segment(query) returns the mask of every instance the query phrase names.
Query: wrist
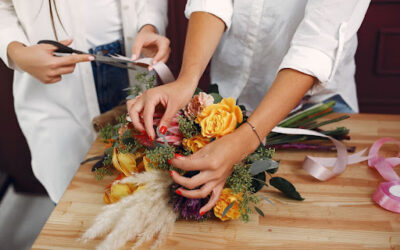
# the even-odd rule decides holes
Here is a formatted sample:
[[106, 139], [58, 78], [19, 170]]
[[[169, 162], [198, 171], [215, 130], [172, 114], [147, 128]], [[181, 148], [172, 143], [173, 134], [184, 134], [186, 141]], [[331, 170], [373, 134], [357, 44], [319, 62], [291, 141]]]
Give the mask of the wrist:
[[186, 89], [192, 91], [194, 93], [198, 85], [198, 79], [197, 79], [194, 77], [187, 77], [179, 76], [177, 80], [176, 79], [176, 83], [182, 87], [184, 89]]
[[12, 60], [15, 62], [17, 57], [18, 52], [22, 49], [23, 49], [27, 47], [23, 44], [19, 42], [14, 42], [16, 41], [12, 42], [7, 46], [7, 56]]
[[238, 145], [242, 145], [244, 148], [246, 155], [248, 155], [252, 153], [257, 149], [260, 144], [260, 141], [258, 137], [249, 125], [245, 123], [243, 123], [240, 127], [236, 129], [234, 133], [235, 138], [238, 138], [240, 142]]

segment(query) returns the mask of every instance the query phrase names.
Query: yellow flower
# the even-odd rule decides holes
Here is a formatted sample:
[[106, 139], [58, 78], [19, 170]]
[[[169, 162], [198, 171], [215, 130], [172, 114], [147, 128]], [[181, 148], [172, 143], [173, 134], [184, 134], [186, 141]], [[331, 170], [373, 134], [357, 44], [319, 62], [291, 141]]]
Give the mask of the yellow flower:
[[140, 164], [143, 158], [143, 154], [139, 152], [133, 153], [135, 154], [129, 153], [118, 153], [116, 148], [114, 148], [112, 159], [113, 166], [119, 171], [123, 173], [125, 176], [129, 176], [135, 173], [141, 172], [144, 170], [143, 165]]
[[139, 190], [143, 188], [143, 186], [136, 186], [132, 184], [128, 183], [124, 184], [116, 182], [117, 183], [112, 184], [111, 188], [107, 189], [104, 195], [103, 200], [106, 204], [109, 204], [117, 202], [122, 198], [127, 196], [138, 190]]
[[198, 135], [188, 139], [183, 139], [182, 143], [185, 148], [186, 149], [191, 151], [194, 153], [209, 143], [210, 141], [209, 139], [204, 137], [200, 135]]
[[[242, 195], [240, 194], [234, 194], [231, 189], [228, 188], [224, 188], [218, 201], [214, 208], [213, 208], [215, 216], [219, 218], [220, 220], [224, 221], [232, 219], [238, 219], [241, 215], [239, 206], [238, 202], [242, 200]], [[230, 203], [235, 202], [234, 204], [226, 214], [223, 218], [222, 215], [225, 209]]]
[[223, 136], [234, 131], [238, 123], [241, 123], [243, 120], [243, 116], [241, 111], [239, 107], [235, 104], [235, 100], [232, 98], [224, 98], [221, 102], [217, 104], [213, 104], [207, 107], [197, 116], [196, 121], [200, 125], [203, 137], [211, 138], [214, 137], [218, 138]]

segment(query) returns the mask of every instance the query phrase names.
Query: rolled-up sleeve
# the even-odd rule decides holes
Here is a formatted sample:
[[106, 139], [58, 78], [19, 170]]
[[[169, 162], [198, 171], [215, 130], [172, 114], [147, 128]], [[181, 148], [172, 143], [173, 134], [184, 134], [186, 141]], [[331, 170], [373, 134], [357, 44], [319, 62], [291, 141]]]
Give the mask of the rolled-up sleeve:
[[143, 27], [144, 25], [149, 24], [154, 26], [157, 30], [160, 35], [165, 35], [166, 27], [168, 23], [167, 13], [168, 9], [168, 0], [143, 0], [141, 7], [137, 10], [138, 16], [138, 20], [139, 24], [138, 25], [139, 29]]
[[14, 41], [22, 43], [28, 46], [28, 40], [24, 31], [20, 24], [18, 19], [13, 5], [11, 0], [0, 0], [0, 57], [6, 65], [14, 70], [15, 66], [12, 60], [8, 57], [7, 50], [9, 44]]
[[370, 2], [369, 0], [309, 0], [306, 7], [304, 17], [302, 21], [299, 25], [291, 42], [290, 48], [283, 59], [279, 69], [290, 68], [316, 77], [320, 83], [325, 84], [329, 82], [335, 72], [340, 59], [344, 44], [355, 35], [361, 24]]
[[226, 26], [226, 30], [229, 30], [232, 22], [233, 8], [233, 0], [188, 0], [185, 10], [185, 16], [189, 19], [193, 12], [206, 12], [214, 15], [219, 18], [224, 22]]

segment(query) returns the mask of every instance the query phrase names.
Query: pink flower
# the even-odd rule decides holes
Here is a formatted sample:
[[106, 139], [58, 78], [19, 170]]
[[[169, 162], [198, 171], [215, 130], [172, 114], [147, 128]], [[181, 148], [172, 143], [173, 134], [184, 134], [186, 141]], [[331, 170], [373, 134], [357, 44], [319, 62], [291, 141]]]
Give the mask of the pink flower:
[[190, 118], [197, 117], [198, 114], [201, 113], [204, 108], [214, 103], [214, 98], [210, 95], [209, 95], [204, 92], [200, 92], [199, 94], [194, 96], [184, 109], [184, 113], [186, 117], [190, 119]]
[[[165, 134], [165, 138], [166, 138], [168, 144], [176, 146], [180, 146], [182, 142], [183, 136], [179, 129], [178, 117], [180, 114], [178, 113], [173, 117]], [[161, 113], [155, 113], [153, 117], [153, 125], [157, 127], [159, 126], [160, 121], [163, 114]], [[162, 137], [156, 137], [155, 141], [160, 143], [164, 143], [164, 141]]]

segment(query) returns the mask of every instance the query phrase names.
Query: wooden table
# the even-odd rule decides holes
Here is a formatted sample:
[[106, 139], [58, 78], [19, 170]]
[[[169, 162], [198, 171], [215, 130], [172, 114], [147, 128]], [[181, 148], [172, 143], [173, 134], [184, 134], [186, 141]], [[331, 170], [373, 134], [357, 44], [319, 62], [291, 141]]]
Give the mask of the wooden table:
[[[294, 183], [298, 190], [306, 199], [302, 202], [287, 199], [271, 188], [261, 191], [274, 202], [275, 206], [263, 203], [262, 208], [265, 213], [265, 218], [255, 213], [248, 224], [238, 221], [221, 222], [213, 220], [201, 223], [186, 221], [177, 221], [173, 234], [167, 240], [161, 249], [185, 249], [192, 248], [213, 249], [218, 248], [241, 249], [264, 249], [268, 246], [272, 249], [280, 248], [291, 249], [400, 249], [400, 214], [389, 212], [376, 205], [372, 199], [372, 195], [383, 180], [374, 169], [367, 167], [366, 162], [350, 165], [342, 175], [325, 182], [317, 181], [303, 171], [301, 165], [305, 155], [334, 156], [332, 153], [284, 151], [276, 152], [275, 159], [281, 159], [280, 169], [277, 175], [284, 177]], [[102, 199], [104, 187], [109, 184], [113, 177], [109, 177], [97, 182], [90, 170], [93, 163], [87, 163], [79, 169], [63, 197], [54, 210], [34, 244], [32, 249], [93, 249], [102, 239], [92, 241], [85, 244], [76, 241], [92, 223], [104, 204]], [[357, 146], [357, 151], [370, 146], [378, 138], [390, 136], [400, 141], [400, 116], [390, 115], [373, 115], [359, 114], [332, 126], [347, 126], [351, 132], [351, 140], [346, 144]], [[86, 157], [102, 154], [104, 149], [102, 143], [97, 140]], [[394, 156], [398, 149], [393, 143], [383, 146], [382, 156]], [[399, 167], [395, 170], [400, 174]]]

